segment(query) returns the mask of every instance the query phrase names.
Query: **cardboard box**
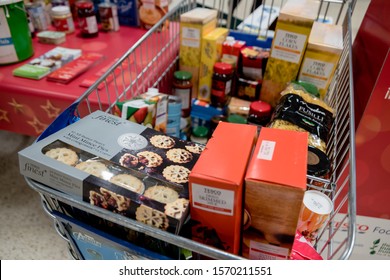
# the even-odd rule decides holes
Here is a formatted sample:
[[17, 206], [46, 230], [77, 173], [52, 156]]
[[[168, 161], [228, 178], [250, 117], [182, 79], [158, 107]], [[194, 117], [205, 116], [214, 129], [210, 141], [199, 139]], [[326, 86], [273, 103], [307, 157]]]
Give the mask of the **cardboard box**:
[[190, 208], [191, 218], [194, 223], [192, 230], [192, 239], [223, 250], [233, 253], [238, 254], [241, 246], [241, 230], [242, 222], [244, 177], [255, 140], [257, 131], [255, 126], [220, 122], [213, 134], [213, 136], [208, 142], [205, 150], [202, 154], [191, 172], [189, 179], [190, 201]]
[[238, 66], [241, 50], [246, 44], [246, 42], [241, 40], [235, 40], [234, 37], [229, 36], [225, 41], [223, 44], [222, 49], [222, 56], [221, 61], [224, 62], [234, 65], [234, 68]]
[[272, 44], [270, 55], [265, 72], [260, 95], [260, 99], [268, 103], [273, 107], [275, 107], [280, 97], [280, 93], [286, 86], [289, 82], [297, 78], [298, 73], [313, 23], [317, 16], [320, 2], [316, 0], [289, 0], [282, 8], [276, 26], [275, 35]]
[[180, 38], [179, 61], [179, 66], [180, 70], [187, 71], [192, 73], [192, 84], [193, 82], [192, 98], [197, 98], [198, 94], [199, 76], [199, 71], [202, 46], [202, 38], [216, 28], [217, 18], [217, 10], [205, 8], [196, 8], [180, 15]]
[[229, 30], [225, 28], [217, 28], [203, 37], [203, 45], [201, 53], [201, 58], [199, 76], [199, 86], [198, 99], [203, 101], [210, 102], [211, 87], [212, 83], [213, 69], [215, 63], [220, 60], [221, 57], [222, 45], [226, 38], [228, 34]]
[[77, 199], [119, 214], [174, 233], [178, 232], [188, 213], [188, 175], [197, 160], [202, 149], [199, 145], [181, 140], [161, 133], [149, 128], [120, 118], [101, 111], [96, 111], [88, 116], [37, 142], [19, 152], [20, 170], [21, 174], [55, 189], [73, 196]]
[[136, 97], [130, 100], [121, 102], [117, 102], [114, 108], [114, 114], [128, 120], [154, 129], [161, 132], [166, 133], [166, 129], [168, 120], [168, 94], [159, 93], [157, 89], [151, 87], [147, 92]]
[[309, 82], [317, 86], [320, 93], [320, 97], [324, 99], [334, 74], [343, 49], [343, 31], [341, 25], [336, 25], [314, 22], [308, 41], [308, 44], [304, 56], [298, 79], [304, 81]]
[[307, 156], [308, 135], [304, 132], [297, 132], [263, 127], [260, 131], [258, 140], [245, 177], [245, 222], [243, 236], [243, 256], [250, 259], [287, 259], [290, 255], [295, 236], [301, 207], [306, 186]]

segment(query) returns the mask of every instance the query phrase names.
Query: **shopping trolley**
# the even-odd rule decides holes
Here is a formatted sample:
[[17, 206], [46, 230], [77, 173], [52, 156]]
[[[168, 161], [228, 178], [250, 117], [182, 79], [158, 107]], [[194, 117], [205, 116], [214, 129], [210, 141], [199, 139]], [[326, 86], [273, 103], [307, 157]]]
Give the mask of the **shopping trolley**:
[[[68, 108], [58, 116], [48, 128], [39, 137], [37, 141], [59, 130], [98, 109], [113, 114], [115, 102], [126, 100], [147, 91], [151, 87], [159, 88], [160, 92], [171, 93], [171, 82], [173, 78], [173, 72], [177, 70], [180, 28], [179, 19], [181, 14], [198, 6], [218, 9], [218, 25], [227, 27], [237, 36], [243, 36], [255, 44], [270, 44], [271, 29], [272, 23], [270, 17], [264, 21], [266, 27], [250, 28], [243, 23], [250, 13], [256, 8], [251, 6], [252, 1], [241, 1], [236, 8], [232, 8], [232, 1], [213, 0], [205, 1], [182, 0], [172, 2], [168, 13], [119, 59], [90, 87]], [[344, 48], [326, 100], [336, 110], [336, 115], [327, 149], [327, 153], [332, 163], [332, 169], [328, 179], [308, 176], [307, 189], [316, 189], [328, 194], [334, 203], [334, 209], [327, 224], [319, 234], [314, 246], [324, 259], [348, 259], [352, 252], [355, 240], [356, 214], [355, 189], [356, 185], [354, 104], [351, 49], [352, 44], [351, 29], [351, 17], [357, 0], [322, 0], [318, 14], [318, 20], [330, 20], [344, 27]], [[134, 233], [141, 234], [179, 249], [183, 252], [214, 259], [242, 259], [242, 257], [196, 242], [181, 234], [177, 235], [163, 231], [142, 223], [91, 205], [26, 177], [27, 184], [40, 194], [43, 208], [53, 219], [57, 231], [68, 243], [70, 252], [75, 259], [85, 259], [71, 237], [63, 219], [59, 219], [57, 213], [73, 215], [77, 213], [87, 219], [94, 219], [129, 230]], [[282, 7], [284, 1], [265, 1], [261, 7]], [[334, 242], [335, 234], [340, 232], [344, 233], [342, 241]], [[130, 254], [129, 259], [137, 259], [137, 251]]]

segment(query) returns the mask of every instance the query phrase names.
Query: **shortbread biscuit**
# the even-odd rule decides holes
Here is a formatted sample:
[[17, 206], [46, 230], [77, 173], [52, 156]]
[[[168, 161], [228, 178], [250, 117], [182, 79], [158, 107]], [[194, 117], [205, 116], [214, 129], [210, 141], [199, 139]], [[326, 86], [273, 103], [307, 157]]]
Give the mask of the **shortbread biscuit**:
[[137, 208], [136, 213], [136, 220], [155, 227], [158, 228], [165, 230], [168, 228], [169, 224], [167, 216], [163, 213], [161, 212], [144, 205], [141, 205]]
[[80, 163], [75, 166], [76, 168], [95, 176], [104, 179], [104, 173], [110, 172], [109, 171], [105, 164], [102, 163], [97, 161], [85, 161]]
[[165, 214], [174, 218], [179, 219], [181, 218], [183, 214], [186, 210], [188, 206], [189, 202], [188, 200], [183, 198], [180, 198], [172, 202], [166, 204], [164, 208], [165, 208]]
[[172, 149], [168, 150], [166, 154], [168, 159], [174, 162], [179, 163], [186, 163], [191, 161], [193, 157], [191, 153], [188, 151], [184, 149], [178, 148], [174, 148], [176, 149]]
[[130, 199], [127, 198], [121, 195], [115, 193], [104, 188], [100, 188], [100, 193], [96, 192], [92, 190], [89, 193], [90, 204], [93, 205], [98, 206], [105, 209], [109, 209], [115, 210], [119, 212], [122, 212], [128, 210], [130, 206]]
[[123, 154], [119, 161], [120, 165], [128, 168], [135, 167], [138, 165], [138, 157], [133, 155], [129, 153], [124, 153], [126, 154]]
[[178, 192], [171, 188], [164, 186], [159, 185], [148, 188], [145, 192], [143, 196], [153, 199], [162, 203], [167, 203], [172, 202], [179, 198], [179, 196]]
[[68, 148], [62, 148], [55, 148], [50, 150], [45, 153], [45, 155], [62, 162], [68, 165], [70, 165], [72, 166], [76, 164], [79, 159], [79, 158], [76, 153], [72, 150]]
[[172, 182], [179, 183], [187, 183], [188, 181], [188, 177], [190, 173], [190, 170], [183, 166], [177, 165], [169, 165], [171, 166], [167, 166], [163, 171], [163, 177]]
[[137, 193], [141, 194], [143, 193], [145, 188], [144, 184], [141, 180], [134, 176], [129, 174], [120, 174], [113, 176], [110, 180], [110, 182], [124, 188]]
[[200, 154], [205, 148], [205, 147], [206, 146], [195, 143], [192, 143], [190, 144], [185, 146], [186, 149], [191, 152], [196, 154]]
[[167, 149], [172, 148], [175, 144], [175, 143], [174, 139], [168, 136], [164, 135], [156, 135], [150, 138], [150, 140], [151, 144], [156, 147], [158, 148]]
[[163, 160], [161, 156], [156, 153], [148, 151], [143, 151], [138, 153], [137, 152], [138, 160], [139, 162], [147, 167], [156, 167], [162, 164]]

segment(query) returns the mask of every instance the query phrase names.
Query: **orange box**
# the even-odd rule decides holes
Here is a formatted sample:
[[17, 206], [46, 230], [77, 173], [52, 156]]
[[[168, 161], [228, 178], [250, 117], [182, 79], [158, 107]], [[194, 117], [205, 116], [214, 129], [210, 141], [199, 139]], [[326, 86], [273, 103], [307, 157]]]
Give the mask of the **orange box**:
[[287, 259], [290, 255], [298, 223], [299, 215], [306, 187], [306, 182], [308, 147], [308, 136], [306, 132], [299, 132], [263, 127], [260, 131], [257, 143], [245, 177], [245, 207], [242, 255], [250, 259]]
[[192, 230], [192, 239], [234, 254], [239, 254], [241, 245], [241, 236], [243, 205], [243, 188], [246, 169], [252, 152], [257, 134], [257, 128], [251, 125], [237, 124], [224, 122], [220, 122], [213, 134], [213, 136], [208, 142], [206, 148], [202, 153], [192, 170], [189, 177], [190, 209], [191, 218], [194, 223]]

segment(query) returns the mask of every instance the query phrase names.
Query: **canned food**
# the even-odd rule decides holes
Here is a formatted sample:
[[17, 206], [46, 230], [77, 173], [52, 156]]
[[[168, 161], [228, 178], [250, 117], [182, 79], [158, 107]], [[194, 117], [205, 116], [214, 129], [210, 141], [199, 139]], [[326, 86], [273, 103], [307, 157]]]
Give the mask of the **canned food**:
[[110, 3], [102, 3], [98, 5], [101, 24], [101, 27], [103, 31], [108, 31], [106, 32], [113, 31], [117, 31], [119, 30], [119, 26], [118, 13], [117, 5]]

